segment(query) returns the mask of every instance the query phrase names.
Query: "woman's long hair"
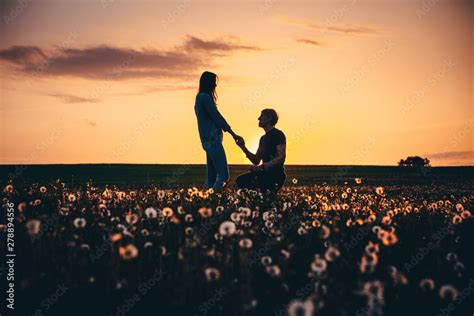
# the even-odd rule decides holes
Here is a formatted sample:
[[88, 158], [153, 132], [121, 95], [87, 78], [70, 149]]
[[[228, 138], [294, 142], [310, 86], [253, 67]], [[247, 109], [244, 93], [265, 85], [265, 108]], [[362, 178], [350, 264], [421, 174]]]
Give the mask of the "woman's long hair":
[[214, 102], [217, 102], [217, 96], [216, 89], [218, 78], [217, 74], [210, 72], [207, 71], [203, 72], [200, 78], [199, 87], [198, 93], [199, 93], [203, 92], [208, 94], [213, 98]]

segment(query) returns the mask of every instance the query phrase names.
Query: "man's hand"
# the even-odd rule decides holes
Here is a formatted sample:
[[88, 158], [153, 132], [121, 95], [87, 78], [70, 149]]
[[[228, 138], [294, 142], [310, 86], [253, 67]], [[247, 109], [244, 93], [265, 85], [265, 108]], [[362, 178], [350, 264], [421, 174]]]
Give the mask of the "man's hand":
[[254, 165], [250, 166], [250, 171], [253, 172], [257, 172], [262, 171], [262, 166], [260, 165]]
[[240, 136], [239, 135], [235, 135], [234, 139], [236, 143], [239, 147], [243, 148], [245, 147], [245, 143], [244, 139]]

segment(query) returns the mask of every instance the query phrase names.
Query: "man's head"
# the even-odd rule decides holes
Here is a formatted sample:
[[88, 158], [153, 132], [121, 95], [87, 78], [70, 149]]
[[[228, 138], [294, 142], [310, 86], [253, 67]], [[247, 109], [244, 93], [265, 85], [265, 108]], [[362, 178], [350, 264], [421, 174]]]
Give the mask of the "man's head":
[[259, 127], [265, 128], [266, 127], [270, 127], [276, 125], [278, 121], [278, 115], [276, 111], [272, 109], [265, 109], [261, 111], [261, 114], [258, 119], [259, 123]]

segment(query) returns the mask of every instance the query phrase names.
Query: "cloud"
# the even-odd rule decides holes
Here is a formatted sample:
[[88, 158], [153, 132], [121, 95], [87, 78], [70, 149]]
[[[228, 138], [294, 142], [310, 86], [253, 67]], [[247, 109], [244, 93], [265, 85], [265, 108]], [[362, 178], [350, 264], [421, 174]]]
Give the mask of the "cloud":
[[94, 121], [88, 120], [90, 119], [85, 119], [85, 123], [89, 126], [93, 127], [97, 127], [97, 123]]
[[9, 48], [0, 51], [0, 59], [6, 60], [16, 64], [22, 65], [39, 62], [47, 57], [39, 47], [33, 46], [13, 46]]
[[258, 50], [258, 47], [252, 46], [240, 45], [229, 39], [205, 40], [188, 35], [183, 44], [169, 50], [120, 48], [105, 45], [82, 48], [58, 48], [53, 51], [34, 46], [14, 46], [0, 51], [0, 62], [5, 62], [11, 64], [19, 71], [36, 77], [59, 76], [66, 76], [100, 80], [122, 80], [136, 78], [164, 78], [187, 79], [194, 78], [196, 71], [209, 65], [213, 58], [218, 55], [222, 56], [240, 50]]
[[321, 42], [309, 39], [301, 38], [300, 39], [296, 39], [296, 41], [301, 43], [313, 45], [318, 46], [322, 46]]
[[473, 159], [474, 161], [474, 151], [452, 151], [450, 152], [445, 152], [435, 153], [428, 155], [427, 154], [428, 158], [439, 159]]
[[330, 31], [348, 34], [362, 35], [367, 34], [376, 34], [379, 32], [378, 31], [372, 28], [368, 27], [355, 25], [356, 26], [329, 26], [325, 28]]
[[196, 50], [217, 51], [224, 51], [226, 52], [238, 50], [260, 50], [260, 47], [252, 46], [240, 45], [224, 39], [209, 41], [203, 40], [193, 36], [188, 36], [184, 45], [186, 49]]
[[439, 165], [474, 165], [474, 151], [452, 151], [448, 152], [444, 152], [434, 153], [426, 155], [434, 164]]
[[95, 103], [100, 101], [99, 99], [93, 98], [88, 98], [71, 95], [65, 94], [49, 94], [48, 96], [54, 97], [60, 99], [66, 103], [72, 103], [70, 104], [79, 103]]
[[181, 81], [177, 82], [173, 82], [167, 83], [168, 82], [159, 83], [153, 86], [146, 86], [139, 89], [133, 91], [127, 92], [114, 93], [114, 96], [130, 96], [143, 95], [147, 94], [164, 92], [177, 91], [192, 90], [196, 90], [197, 86], [195, 82], [188, 82]]
[[299, 26], [322, 32], [329, 32], [342, 34], [349, 35], [374, 35], [380, 33], [377, 29], [372, 27], [361, 25], [353, 25], [355, 24], [347, 25], [336, 25], [332, 23], [318, 24], [306, 19], [302, 19], [285, 17], [284, 16], [283, 21], [288, 24]]

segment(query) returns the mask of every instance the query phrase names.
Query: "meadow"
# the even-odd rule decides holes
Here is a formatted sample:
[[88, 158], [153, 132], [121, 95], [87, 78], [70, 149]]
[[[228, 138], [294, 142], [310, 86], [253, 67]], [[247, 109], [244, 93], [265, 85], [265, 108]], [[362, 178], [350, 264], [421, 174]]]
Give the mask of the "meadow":
[[[289, 166], [287, 184], [277, 195], [238, 189], [231, 184], [220, 194], [204, 189], [199, 184], [204, 166], [186, 166], [177, 174], [179, 166], [84, 166], [30, 166], [10, 182], [13, 166], [2, 166], [2, 208], [13, 202], [15, 213], [16, 291], [16, 312], [22, 315], [384, 315], [472, 315], [474, 282], [472, 271], [474, 183], [472, 168], [444, 168], [420, 169], [389, 167], [333, 167]], [[245, 166], [232, 166], [232, 175], [245, 170]], [[6, 222], [2, 222], [0, 238], [6, 239]], [[0, 267], [2, 279], [7, 271], [4, 264]], [[112, 168], [108, 174], [101, 168]]]

